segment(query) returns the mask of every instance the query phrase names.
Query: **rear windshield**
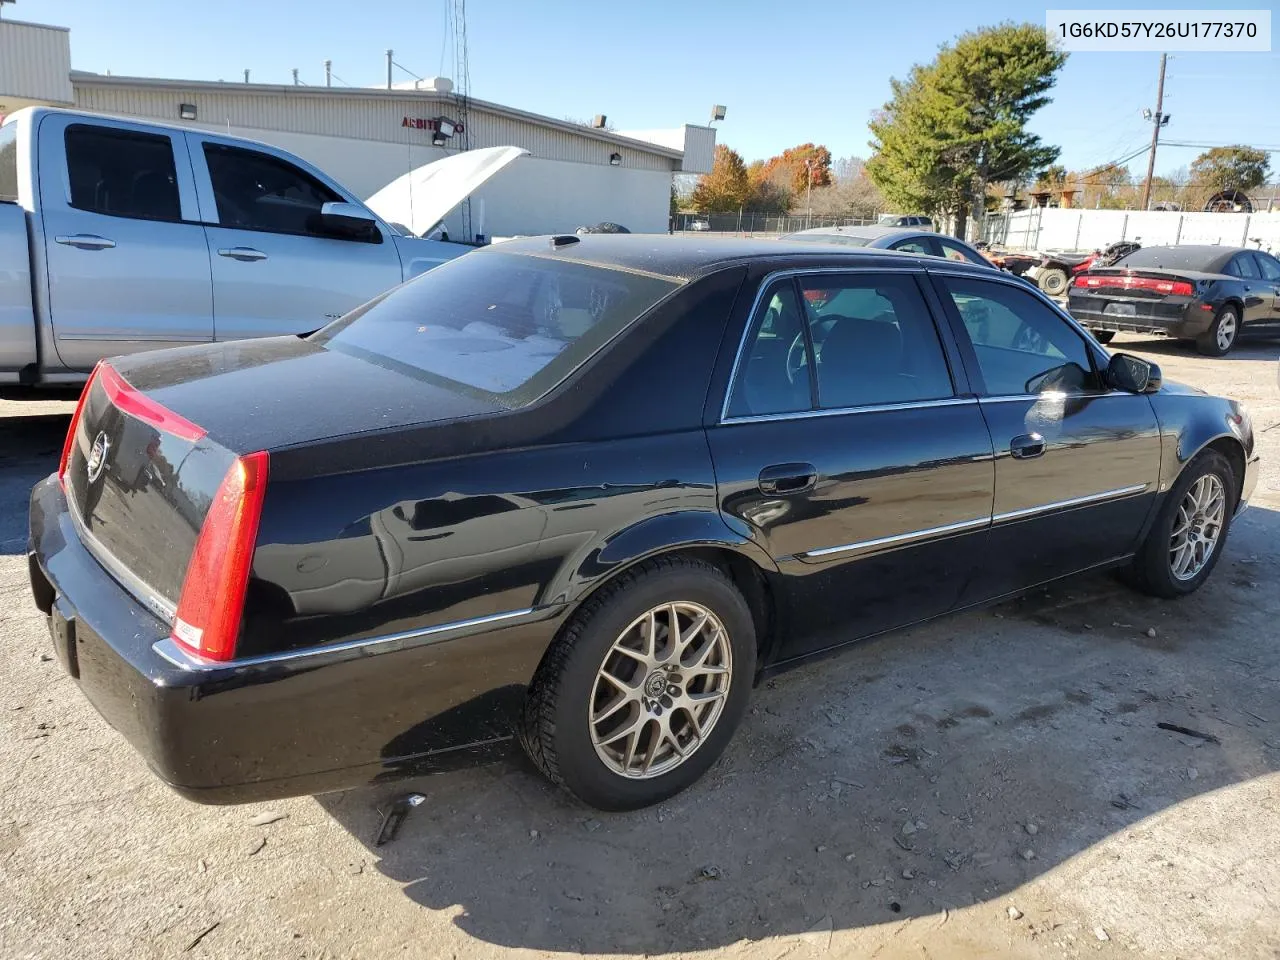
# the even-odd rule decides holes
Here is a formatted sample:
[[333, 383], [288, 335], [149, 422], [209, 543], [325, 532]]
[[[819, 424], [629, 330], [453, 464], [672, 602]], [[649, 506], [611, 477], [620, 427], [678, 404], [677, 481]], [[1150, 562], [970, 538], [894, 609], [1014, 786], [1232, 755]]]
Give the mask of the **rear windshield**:
[[1120, 259], [1114, 266], [1186, 269], [1204, 272], [1212, 272], [1232, 254], [1231, 250], [1208, 250], [1184, 247], [1147, 247], [1138, 250]]
[[808, 234], [802, 233], [792, 235], [786, 239], [860, 247], [867, 245], [873, 238], [848, 234]]
[[314, 334], [313, 341], [398, 371], [514, 407], [539, 399], [656, 303], [681, 285], [677, 280], [554, 259], [486, 250], [456, 258], [397, 288]]
[[16, 201], [18, 197], [17, 154], [17, 122], [0, 127], [0, 202]]

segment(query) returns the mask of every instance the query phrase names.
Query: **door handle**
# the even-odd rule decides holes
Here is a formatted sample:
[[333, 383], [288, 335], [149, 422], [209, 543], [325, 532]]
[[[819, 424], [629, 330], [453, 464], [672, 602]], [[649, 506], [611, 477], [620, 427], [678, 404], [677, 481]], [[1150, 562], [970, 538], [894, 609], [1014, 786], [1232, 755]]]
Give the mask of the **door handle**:
[[1038, 457], [1044, 454], [1046, 450], [1046, 441], [1039, 433], [1031, 433], [1013, 438], [1010, 443], [1011, 455], [1017, 459], [1030, 459]]
[[267, 259], [267, 254], [254, 248], [244, 247], [235, 247], [231, 248], [221, 248], [217, 250], [219, 256], [235, 259], [244, 262], [250, 262], [263, 260]]
[[97, 235], [81, 234], [74, 235], [59, 235], [54, 238], [57, 243], [76, 247], [82, 249], [93, 250], [114, 248], [116, 245], [115, 241]]
[[816, 485], [818, 470], [810, 463], [785, 463], [764, 467], [758, 477], [758, 488], [763, 493], [771, 495], [792, 495], [806, 492]]

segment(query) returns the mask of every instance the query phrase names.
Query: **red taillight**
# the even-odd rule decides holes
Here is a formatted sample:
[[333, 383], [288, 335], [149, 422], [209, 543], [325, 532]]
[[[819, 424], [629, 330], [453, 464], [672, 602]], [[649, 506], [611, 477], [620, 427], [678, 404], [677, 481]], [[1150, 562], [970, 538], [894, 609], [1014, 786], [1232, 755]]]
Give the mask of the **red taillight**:
[[205, 518], [187, 570], [172, 631], [172, 639], [206, 659], [225, 661], [234, 657], [268, 475], [269, 461], [267, 452], [256, 452], [236, 459], [224, 477]]
[[208, 432], [164, 407], [132, 386], [112, 368], [104, 363], [100, 365], [102, 384], [109, 400], [124, 413], [167, 433], [194, 443], [203, 438]]
[[1194, 294], [1194, 286], [1188, 281], [1175, 281], [1144, 277], [1119, 275], [1079, 275], [1074, 281], [1074, 286], [1088, 288], [1112, 288], [1128, 290], [1138, 289], [1178, 296], [1190, 296]]
[[95, 366], [84, 386], [77, 405], [70, 422], [63, 449], [58, 470], [59, 481], [65, 491], [66, 475], [69, 465], [82, 412], [90, 392], [104, 364], [100, 361]]

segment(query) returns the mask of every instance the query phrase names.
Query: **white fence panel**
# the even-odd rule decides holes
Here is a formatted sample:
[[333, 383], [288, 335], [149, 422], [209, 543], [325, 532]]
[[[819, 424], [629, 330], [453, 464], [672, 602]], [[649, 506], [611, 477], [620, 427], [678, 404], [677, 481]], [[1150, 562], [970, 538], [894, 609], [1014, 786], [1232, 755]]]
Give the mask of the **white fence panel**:
[[1121, 240], [1137, 240], [1144, 245], [1215, 244], [1229, 246], [1257, 246], [1274, 251], [1280, 250], [1280, 212], [1247, 214], [1194, 212], [1090, 210], [1050, 208], [1033, 208], [990, 219], [984, 226], [984, 236], [990, 242], [1003, 245], [1010, 249], [1067, 250], [1093, 250]]

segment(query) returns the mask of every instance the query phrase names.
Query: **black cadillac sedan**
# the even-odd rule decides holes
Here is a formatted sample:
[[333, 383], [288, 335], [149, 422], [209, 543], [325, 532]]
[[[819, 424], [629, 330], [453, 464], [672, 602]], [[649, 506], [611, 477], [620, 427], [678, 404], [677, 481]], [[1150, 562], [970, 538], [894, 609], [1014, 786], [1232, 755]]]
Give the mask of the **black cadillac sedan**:
[[120, 358], [99, 365], [75, 412], [59, 470], [32, 491], [29, 577], [61, 664], [92, 703], [178, 792], [201, 802], [234, 802], [343, 788], [491, 756], [516, 735], [544, 774], [593, 806], [621, 810], [654, 803], [692, 784], [726, 748], [759, 678], [861, 638], [995, 600], [1083, 570], [1120, 566], [1139, 590], [1174, 599], [1205, 583], [1257, 478], [1251, 420], [1239, 404], [1167, 383], [1142, 359], [1108, 354], [1053, 303], [1017, 280], [969, 264], [800, 243], [593, 235], [516, 240], [466, 255], [397, 288], [311, 336], [220, 343]]
[[1069, 291], [1069, 311], [1105, 344], [1119, 331], [1153, 333], [1193, 342], [1201, 353], [1211, 356], [1225, 356], [1236, 344], [1242, 331], [1280, 333], [1280, 261], [1266, 252], [1232, 247], [1191, 245], [1142, 248], [1126, 256], [1110, 267], [1092, 268], [1076, 277]]

